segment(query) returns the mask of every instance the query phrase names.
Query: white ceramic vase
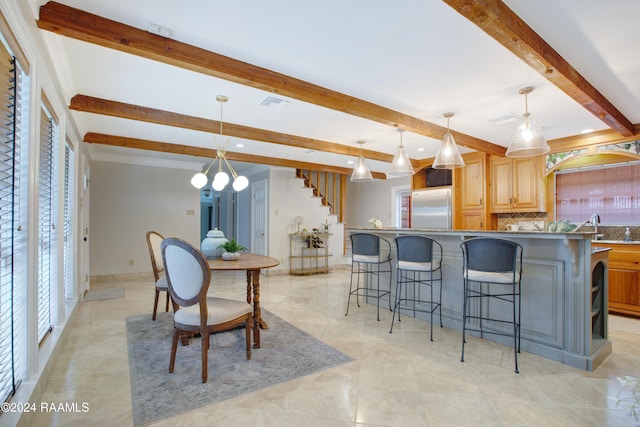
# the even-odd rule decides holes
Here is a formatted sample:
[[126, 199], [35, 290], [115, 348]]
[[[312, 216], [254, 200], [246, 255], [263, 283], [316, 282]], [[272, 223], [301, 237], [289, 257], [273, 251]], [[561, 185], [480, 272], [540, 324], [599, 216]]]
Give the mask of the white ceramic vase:
[[225, 238], [223, 232], [214, 227], [214, 230], [210, 230], [201, 244], [201, 252], [208, 258], [219, 258], [225, 250], [219, 246], [229, 241]]

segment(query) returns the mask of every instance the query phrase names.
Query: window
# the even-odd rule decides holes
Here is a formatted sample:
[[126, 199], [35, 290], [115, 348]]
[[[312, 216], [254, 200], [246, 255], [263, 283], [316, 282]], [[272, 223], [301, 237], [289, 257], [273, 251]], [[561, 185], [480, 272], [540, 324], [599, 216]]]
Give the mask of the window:
[[5, 40], [0, 38], [0, 128], [0, 396], [3, 402], [11, 397], [26, 374], [26, 241], [27, 197], [26, 192], [27, 156], [25, 132], [22, 123], [28, 123], [28, 77], [21, 65], [4, 44]]
[[39, 192], [38, 233], [38, 339], [40, 343], [52, 329], [53, 308], [51, 289], [52, 282], [56, 275], [56, 246], [57, 237], [55, 227], [55, 206], [56, 190], [55, 150], [54, 143], [57, 139], [57, 127], [52, 116], [44, 104], [41, 110], [40, 139], [39, 180], [38, 190]]
[[556, 176], [556, 213], [558, 219], [566, 219], [572, 222], [579, 223], [588, 219], [594, 213], [599, 214], [601, 223], [607, 225], [616, 225], [635, 226], [640, 225], [640, 163], [633, 163], [620, 166], [604, 167], [567, 172], [559, 172]]
[[63, 248], [64, 252], [64, 277], [65, 299], [71, 299], [74, 295], [74, 260], [73, 256], [74, 250], [73, 206], [74, 182], [74, 152], [72, 144], [68, 140], [65, 146], [64, 179], [64, 227], [63, 234], [64, 244]]

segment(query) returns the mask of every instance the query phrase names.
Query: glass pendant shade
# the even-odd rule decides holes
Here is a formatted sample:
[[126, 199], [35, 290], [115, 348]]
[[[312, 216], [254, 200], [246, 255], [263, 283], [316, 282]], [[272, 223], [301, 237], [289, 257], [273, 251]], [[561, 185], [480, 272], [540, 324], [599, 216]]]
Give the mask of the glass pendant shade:
[[531, 117], [530, 113], [524, 113], [522, 123], [517, 127], [505, 156], [512, 157], [530, 157], [545, 154], [551, 150], [542, 133], [541, 129]]
[[401, 135], [400, 140], [400, 145], [392, 161], [389, 169], [386, 175], [397, 177], [406, 176], [410, 176], [414, 174], [414, 170], [412, 166], [411, 162], [403, 147], [402, 142], [402, 129], [398, 129]]
[[528, 111], [527, 95], [533, 91], [533, 87], [526, 87], [519, 90], [519, 93], [525, 95], [525, 112], [523, 115], [523, 120], [517, 128], [513, 136], [505, 155], [509, 157], [530, 157], [544, 154], [550, 151], [550, 148], [542, 133], [541, 129], [535, 122]]
[[372, 181], [373, 179], [371, 172], [362, 153], [362, 146], [365, 141], [358, 141], [358, 144], [360, 144], [360, 155], [357, 160], [351, 176], [350, 181], [355, 182]]
[[432, 168], [437, 169], [452, 169], [465, 166], [464, 162], [456, 144], [452, 134], [450, 132], [450, 125], [449, 127], [450, 118], [454, 116], [454, 113], [449, 112], [442, 115], [447, 119], [447, 131], [443, 137], [441, 146], [436, 156], [432, 165]]
[[435, 169], [453, 169], [466, 166], [460, 153], [453, 137], [448, 131], [443, 138], [441, 147], [436, 156], [432, 167]]

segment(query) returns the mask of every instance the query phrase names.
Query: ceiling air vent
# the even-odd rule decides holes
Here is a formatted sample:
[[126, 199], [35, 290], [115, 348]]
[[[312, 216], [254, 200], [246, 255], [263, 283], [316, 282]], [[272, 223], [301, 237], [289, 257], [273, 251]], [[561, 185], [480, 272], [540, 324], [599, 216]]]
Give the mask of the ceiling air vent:
[[515, 113], [509, 113], [509, 114], [491, 119], [489, 121], [497, 125], [501, 125], [513, 122], [519, 120], [522, 116]]
[[277, 110], [281, 110], [287, 107], [291, 102], [271, 95], [264, 98], [260, 103], [260, 105], [273, 109]]

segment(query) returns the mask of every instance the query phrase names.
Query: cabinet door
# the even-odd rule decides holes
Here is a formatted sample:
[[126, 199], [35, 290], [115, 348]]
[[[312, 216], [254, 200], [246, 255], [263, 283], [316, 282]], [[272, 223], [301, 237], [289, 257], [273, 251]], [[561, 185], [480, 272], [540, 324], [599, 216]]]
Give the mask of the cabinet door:
[[485, 183], [485, 166], [484, 155], [478, 158], [465, 158], [465, 166], [462, 171], [461, 206], [461, 210], [467, 210], [482, 209], [484, 205]]
[[631, 270], [610, 268], [609, 271], [609, 303], [615, 303], [632, 305], [637, 307], [640, 303], [638, 299], [638, 291], [637, 287], [639, 275], [638, 271]]
[[514, 209], [539, 209], [539, 203], [540, 175], [538, 171], [539, 158], [516, 159], [512, 159], [513, 180], [512, 193], [512, 201]]
[[491, 193], [492, 197], [491, 202], [492, 211], [497, 212], [510, 212], [512, 205], [512, 181], [511, 159], [507, 158], [496, 158], [492, 157], [491, 162]]
[[461, 216], [462, 222], [459, 229], [466, 230], [483, 230], [485, 225], [484, 216], [484, 212], [463, 212]]

